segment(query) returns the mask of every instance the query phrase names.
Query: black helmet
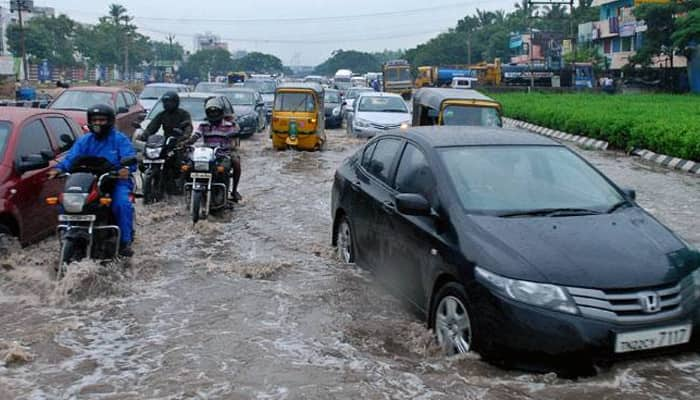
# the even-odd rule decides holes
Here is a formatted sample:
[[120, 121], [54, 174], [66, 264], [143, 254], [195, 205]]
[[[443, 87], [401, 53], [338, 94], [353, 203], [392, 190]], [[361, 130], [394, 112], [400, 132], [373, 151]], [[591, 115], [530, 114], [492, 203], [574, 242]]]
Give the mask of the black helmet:
[[[111, 106], [104, 104], [97, 104], [88, 108], [87, 113], [87, 124], [90, 130], [98, 139], [102, 139], [108, 135], [115, 123], [115, 111]], [[102, 116], [107, 118], [107, 123], [98, 125], [93, 124], [93, 118], [96, 116]]]
[[212, 97], [205, 102], [205, 108], [206, 120], [212, 123], [218, 123], [222, 121], [225, 115], [225, 109], [223, 101], [220, 97]]
[[174, 91], [168, 91], [162, 95], [161, 100], [163, 104], [164, 110], [170, 112], [174, 111], [178, 109], [180, 103], [180, 99], [178, 93]]

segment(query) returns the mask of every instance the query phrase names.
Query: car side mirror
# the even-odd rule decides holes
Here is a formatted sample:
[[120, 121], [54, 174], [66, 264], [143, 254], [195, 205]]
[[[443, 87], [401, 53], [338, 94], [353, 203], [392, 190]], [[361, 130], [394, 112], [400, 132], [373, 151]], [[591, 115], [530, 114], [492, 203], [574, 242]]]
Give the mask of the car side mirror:
[[636, 191], [633, 189], [626, 188], [621, 190], [628, 199], [633, 201], [636, 200]]
[[55, 158], [55, 153], [51, 150], [42, 150], [41, 152], [40, 150], [40, 155], [46, 160], [51, 160]]
[[22, 157], [16, 161], [16, 170], [21, 173], [27, 172], [28, 171], [41, 169], [49, 167], [49, 161], [41, 154], [30, 154]]
[[119, 114], [128, 113], [129, 109], [126, 107], [122, 107], [124, 106], [117, 108], [117, 114]]
[[428, 216], [432, 215], [432, 210], [430, 205], [426, 198], [420, 194], [408, 193], [398, 194], [395, 199], [397, 210], [401, 213], [407, 215], [424, 216]]
[[123, 157], [120, 161], [120, 165], [124, 167], [126, 167], [134, 165], [137, 163], [137, 158], [134, 156], [130, 156], [126, 157]]

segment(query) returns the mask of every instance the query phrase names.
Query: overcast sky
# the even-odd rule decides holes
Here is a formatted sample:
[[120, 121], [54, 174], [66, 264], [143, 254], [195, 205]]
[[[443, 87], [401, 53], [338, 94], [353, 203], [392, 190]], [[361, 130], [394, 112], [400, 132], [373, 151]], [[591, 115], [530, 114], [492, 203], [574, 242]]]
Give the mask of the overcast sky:
[[324, 61], [334, 49], [369, 51], [388, 49], [411, 48], [456, 25], [457, 21], [478, 9], [493, 10], [497, 9], [512, 10], [516, 0], [343, 0], [335, 1], [313, 0], [260, 0], [256, 1], [224, 0], [191, 1], [183, 0], [126, 0], [100, 1], [72, 0], [35, 0], [35, 5], [52, 7], [78, 21], [93, 23], [101, 16], [106, 14], [110, 3], [122, 4], [134, 20], [140, 32], [156, 40], [164, 40], [168, 34], [175, 34], [175, 40], [188, 50], [192, 50], [195, 34], [208, 31], [216, 34], [229, 43], [229, 50], [259, 51], [277, 56], [287, 65], [316, 65]]

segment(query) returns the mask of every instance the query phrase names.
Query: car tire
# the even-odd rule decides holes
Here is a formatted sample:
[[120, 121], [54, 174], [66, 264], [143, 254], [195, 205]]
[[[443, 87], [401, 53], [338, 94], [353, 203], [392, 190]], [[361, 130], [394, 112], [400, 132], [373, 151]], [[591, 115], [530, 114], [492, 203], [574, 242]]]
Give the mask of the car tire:
[[437, 342], [443, 349], [447, 355], [452, 355], [480, 350], [475, 345], [479, 329], [475, 329], [476, 324], [475, 315], [464, 286], [455, 282], [449, 282], [438, 290], [438, 292], [433, 296], [430, 325], [434, 330]]
[[336, 245], [338, 258], [343, 262], [347, 264], [354, 263], [355, 261], [355, 248], [352, 229], [349, 221], [346, 216], [342, 216], [336, 226]]

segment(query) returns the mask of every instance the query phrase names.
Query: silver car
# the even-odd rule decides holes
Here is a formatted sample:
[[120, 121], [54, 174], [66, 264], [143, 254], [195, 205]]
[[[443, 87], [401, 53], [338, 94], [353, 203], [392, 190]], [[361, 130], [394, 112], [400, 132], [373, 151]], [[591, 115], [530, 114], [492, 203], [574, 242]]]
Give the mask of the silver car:
[[178, 94], [190, 91], [188, 85], [173, 83], [152, 83], [146, 85], [139, 96], [139, 102], [144, 108], [147, 114], [164, 93], [171, 91], [177, 92]]
[[391, 93], [369, 92], [360, 95], [355, 101], [352, 109], [348, 111], [347, 118], [347, 131], [350, 136], [365, 136], [370, 137], [387, 130], [409, 127], [411, 122], [411, 115], [405, 102], [400, 95]]

